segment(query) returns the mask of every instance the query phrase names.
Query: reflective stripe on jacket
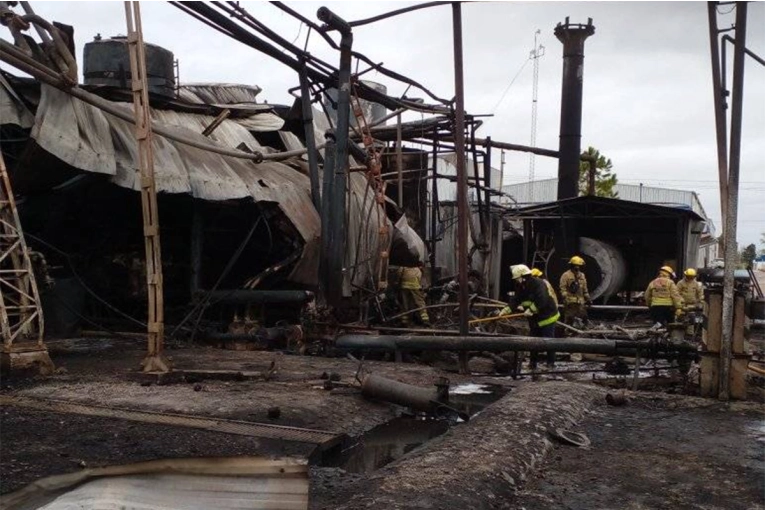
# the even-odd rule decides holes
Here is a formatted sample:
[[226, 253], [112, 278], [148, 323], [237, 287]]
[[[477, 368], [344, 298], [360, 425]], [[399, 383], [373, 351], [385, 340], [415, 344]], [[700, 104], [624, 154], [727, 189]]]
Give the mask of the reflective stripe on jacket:
[[649, 283], [645, 293], [645, 301], [648, 306], [673, 306], [676, 308], [682, 308], [682, 299], [678, 291], [677, 286], [673, 281], [666, 277], [660, 276]]
[[525, 280], [525, 287], [519, 292], [517, 296], [520, 306], [530, 310], [534, 313], [538, 326], [543, 327], [555, 323], [559, 319], [558, 306], [554, 290], [550, 284], [543, 279], [534, 277], [530, 277]]
[[577, 276], [572, 270], [568, 270], [561, 275], [560, 284], [560, 292], [564, 303], [567, 304], [571, 303], [584, 304], [590, 299], [587, 284], [586, 278], [583, 272], [580, 270]]
[[701, 283], [695, 280], [688, 281], [684, 279], [677, 283], [677, 289], [684, 302], [684, 305], [691, 306], [699, 304], [703, 302], [703, 287]]
[[419, 267], [401, 267], [399, 273], [400, 279], [400, 283], [399, 287], [402, 289], [413, 290], [421, 290], [421, 279], [422, 273]]

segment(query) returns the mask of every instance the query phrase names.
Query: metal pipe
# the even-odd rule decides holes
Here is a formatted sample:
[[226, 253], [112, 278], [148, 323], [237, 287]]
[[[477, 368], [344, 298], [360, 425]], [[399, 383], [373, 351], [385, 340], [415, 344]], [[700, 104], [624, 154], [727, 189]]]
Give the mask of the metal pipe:
[[303, 123], [305, 138], [306, 151], [307, 151], [312, 201], [317, 211], [321, 211], [321, 200], [317, 152], [313, 122], [313, 109], [311, 103], [311, 97], [305, 63], [303, 60], [303, 66], [299, 74]]
[[437, 392], [436, 388], [424, 388], [400, 382], [373, 374], [369, 374], [362, 379], [361, 386], [361, 392], [364, 397], [376, 400], [380, 400], [411, 408], [414, 410], [427, 412], [432, 410], [439, 405]]
[[346, 192], [347, 182], [350, 118], [350, 98], [351, 54], [353, 35], [347, 22], [325, 7], [320, 7], [316, 16], [331, 29], [336, 30], [341, 33], [340, 52], [340, 60], [337, 87], [337, 122], [335, 134], [335, 144], [334, 166], [328, 169], [334, 173], [332, 188], [328, 191], [332, 194], [324, 199], [331, 210], [331, 221], [329, 227], [332, 231], [328, 254], [332, 269], [329, 276], [333, 281], [328, 288], [327, 301], [333, 306], [338, 306], [342, 298], [343, 276], [342, 268], [345, 255]]
[[595, 33], [595, 28], [592, 24], [592, 18], [588, 19], [587, 25], [581, 24], [570, 24], [568, 16], [564, 24], [558, 23], [554, 32], [556, 36], [563, 44], [563, 70], [560, 127], [559, 157], [558, 172], [558, 199], [578, 197], [579, 165], [581, 150], [581, 132], [583, 81], [584, 45], [586, 38]]
[[330, 298], [330, 295], [334, 296], [336, 289], [333, 276], [336, 267], [333, 263], [331, 257], [331, 248], [334, 232], [331, 227], [333, 220], [333, 212], [330, 199], [335, 182], [334, 162], [335, 154], [335, 142], [327, 133], [322, 189], [321, 230], [321, 251], [319, 265], [319, 284], [322, 302], [334, 301], [334, 297]]
[[720, 61], [720, 52], [718, 36], [717, 15], [715, 2], [707, 2], [708, 12], [710, 47], [714, 104], [717, 150], [718, 171], [721, 205], [721, 224], [726, 225], [727, 203], [728, 195], [727, 191], [728, 171], [727, 148], [727, 118], [725, 114], [725, 104], [724, 91], [721, 84], [722, 79]]
[[695, 352], [696, 346], [689, 344], [668, 345], [663, 346], [649, 342], [570, 337], [566, 338], [544, 338], [521, 336], [487, 337], [479, 336], [424, 336], [402, 335], [370, 335], [348, 334], [336, 338], [335, 346], [340, 349], [398, 351], [440, 350], [449, 351], [487, 351], [491, 352], [514, 351], [547, 351], [602, 354], [627, 354], [639, 349], [646, 350], [650, 347], [654, 347], [656, 351], [673, 352]]
[[747, 2], [736, 2], [736, 43], [734, 53], [732, 102], [731, 109], [731, 123], [727, 212], [724, 233], [725, 243], [722, 324], [722, 335], [720, 359], [719, 399], [728, 400], [730, 396], [730, 365], [732, 354], [734, 299], [734, 271], [737, 258], [737, 245], [736, 241], [738, 208], [738, 197], [741, 141], [746, 38]]
[[401, 116], [400, 113], [397, 117], [397, 129], [396, 152], [397, 181], [398, 201], [398, 207], [403, 209], [403, 154], [401, 124]]
[[455, 93], [456, 97], [455, 106], [455, 147], [457, 183], [458, 228], [457, 237], [458, 263], [459, 303], [459, 326], [460, 334], [466, 335], [469, 329], [468, 278], [468, 243], [468, 234], [467, 229], [470, 210], [467, 198], [467, 179], [465, 165], [465, 138], [463, 56], [461, 6], [459, 2], [452, 3], [453, 24]]
[[209, 301], [216, 303], [239, 304], [305, 303], [314, 299], [314, 293], [310, 291], [300, 290], [255, 290], [236, 289], [232, 290], [217, 290], [209, 292]]
[[432, 163], [433, 175], [431, 192], [430, 243], [430, 254], [431, 280], [434, 278], [437, 264], [436, 254], [437, 244], [437, 236], [438, 218], [440, 210], [438, 195], [437, 169], [438, 161], [438, 149], [439, 141], [437, 128], [433, 128], [433, 138]]

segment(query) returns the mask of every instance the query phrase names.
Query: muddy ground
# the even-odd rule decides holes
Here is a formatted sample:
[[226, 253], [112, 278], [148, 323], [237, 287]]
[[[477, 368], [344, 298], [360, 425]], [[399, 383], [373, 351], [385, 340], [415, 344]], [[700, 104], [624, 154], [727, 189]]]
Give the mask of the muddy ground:
[[658, 394], [634, 394], [629, 405], [614, 408], [599, 401], [578, 427], [591, 439], [591, 446], [585, 449], [557, 444], [537, 474], [515, 498], [514, 507], [535, 510], [556, 508], [578, 510], [622, 508], [631, 510], [646, 509], [765, 509], [765, 426], [761, 405], [753, 402], [726, 404], [711, 400]]
[[[426, 387], [445, 374], [454, 385], [471, 382], [500, 384], [511, 391], [486, 411], [490, 457], [459, 426], [374, 472], [349, 472], [341, 467], [311, 466], [311, 509], [368, 508], [374, 491], [384, 485], [388, 493], [396, 493], [394, 478], [381, 485], [386, 473], [416, 473], [417, 457], [440, 444], [467, 457], [462, 467], [445, 462], [451, 485], [470, 484], [475, 471], [464, 466], [487, 464], [480, 472], [489, 473], [489, 463], [506, 456], [512, 465], [514, 457], [536, 455], [535, 469], [525, 482], [513, 476], [513, 488], [501, 472], [472, 497], [476, 508], [558, 509], [637, 508], [763, 508], [763, 485], [765, 478], [765, 431], [759, 403], [722, 404], [717, 401], [657, 393], [636, 393], [625, 407], [606, 407], [601, 396], [607, 391], [600, 387], [571, 427], [587, 434], [593, 444], [586, 450], [542, 441], [531, 454], [524, 436], [501, 424], [502, 409], [530, 409], [510, 413], [521, 421], [542, 412], [554, 424], [560, 407], [539, 403], [539, 392], [524, 389], [533, 382], [482, 376], [462, 376], [419, 365], [366, 360], [361, 369]], [[324, 390], [322, 374], [338, 374], [342, 383], [353, 383], [360, 363], [344, 358], [303, 357], [251, 351], [235, 351], [179, 346], [167, 352], [177, 369], [201, 368], [265, 373], [276, 358], [277, 371], [271, 380], [210, 380], [160, 384], [140, 378], [137, 370], [145, 348], [140, 340], [91, 338], [49, 343], [54, 362], [65, 370], [49, 378], [3, 378], [1, 393], [162, 412], [168, 412], [306, 427], [357, 436], [402, 414], [399, 407], [365, 400], [356, 389], [344, 387]], [[253, 455], [308, 457], [314, 445], [282, 442], [178, 427], [5, 407], [0, 414], [0, 493], [10, 492], [40, 477], [92, 467], [167, 457]], [[584, 382], [555, 382], [560, 398], [580, 393]], [[433, 497], [411, 508], [449, 508], [450, 499]], [[266, 414], [271, 407], [280, 407], [281, 417], [272, 421]], [[406, 490], [416, 492], [417, 475], [406, 479]], [[514, 445], [514, 441], [524, 441], [525, 447]]]

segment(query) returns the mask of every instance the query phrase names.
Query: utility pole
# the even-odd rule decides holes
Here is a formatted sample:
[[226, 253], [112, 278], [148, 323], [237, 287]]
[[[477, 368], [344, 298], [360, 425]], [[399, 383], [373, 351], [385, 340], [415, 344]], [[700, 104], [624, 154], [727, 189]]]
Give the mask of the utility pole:
[[[537, 38], [541, 31], [540, 29], [537, 29], [534, 36], [534, 47], [530, 53], [530, 58], [533, 62], [532, 108], [531, 121], [531, 126], [530, 147], [536, 147], [537, 121], [538, 95], [539, 60], [545, 54], [545, 49], [543, 45], [537, 43]], [[535, 158], [535, 153], [530, 153], [529, 166], [529, 190], [530, 202], [534, 201]]]
[[[455, 118], [454, 139], [456, 162], [457, 184], [458, 233], [457, 240], [458, 262], [459, 302], [459, 333], [464, 336], [468, 334], [469, 322], [467, 274], [468, 256], [468, 217], [470, 213], [467, 194], [467, 180], [465, 164], [465, 138], [464, 93], [463, 49], [461, 7], [459, 2], [452, 2], [454, 50], [455, 102]], [[468, 370], [467, 356], [460, 355], [460, 371], [464, 373]]]
[[747, 2], [736, 2], [735, 47], [734, 51], [731, 117], [730, 150], [727, 181], [727, 213], [725, 217], [724, 234], [725, 241], [722, 316], [722, 340], [721, 344], [719, 398], [727, 401], [730, 397], [730, 371], [732, 354], [735, 289], [734, 284], [734, 272], [737, 255], [737, 244], [736, 240], [737, 228], [738, 198], [742, 123], [743, 104], [744, 70], [746, 43]]
[[151, 123], [146, 66], [146, 61], [139, 2], [125, 2], [127, 30], [127, 41], [130, 60], [135, 121], [135, 135], [138, 148], [138, 180], [141, 192], [147, 285], [148, 314], [147, 327], [148, 347], [146, 356], [142, 362], [143, 372], [168, 372], [169, 367], [163, 355], [164, 325], [163, 281], [157, 196], [154, 169], [153, 136]]

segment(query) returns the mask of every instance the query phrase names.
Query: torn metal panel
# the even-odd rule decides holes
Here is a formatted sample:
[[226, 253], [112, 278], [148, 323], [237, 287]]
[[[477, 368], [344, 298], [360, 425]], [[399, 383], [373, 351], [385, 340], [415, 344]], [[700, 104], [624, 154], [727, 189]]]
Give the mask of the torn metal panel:
[[186, 83], [179, 87], [178, 95], [180, 99], [191, 103], [214, 104], [218, 103], [228, 105], [240, 103], [248, 103], [252, 104], [257, 103], [257, 96], [262, 90], [259, 86], [251, 85], [224, 83]]
[[8, 510], [35, 509], [115, 508], [200, 509], [218, 508], [223, 510], [243, 508], [277, 510], [303, 510], [308, 508], [309, 494], [308, 466], [304, 461], [293, 459], [268, 459], [256, 457], [165, 459], [126, 465], [87, 469], [77, 472], [43, 478], [20, 490], [0, 498], [0, 506]]
[[14, 124], [26, 129], [34, 126], [34, 116], [29, 110], [4, 77], [0, 73], [0, 124]]
[[[166, 193], [187, 193], [197, 198], [213, 201], [250, 198], [254, 201], [276, 202], [303, 238], [305, 253], [315, 253], [311, 243], [317, 243], [320, 235], [319, 217], [311, 201], [309, 180], [307, 176], [279, 162], [253, 163], [249, 161], [220, 155], [154, 136], [155, 173], [158, 192]], [[137, 154], [131, 125], [44, 84], [32, 136], [41, 147], [73, 167], [86, 171], [110, 175], [113, 184], [135, 190], [141, 189], [135, 173]], [[201, 133], [213, 117], [153, 109], [152, 114], [156, 120], [183, 131], [186, 136], [208, 140]], [[261, 146], [250, 132], [235, 121], [225, 120], [209, 138], [222, 146], [235, 147], [241, 144], [254, 149]], [[297, 263], [290, 277], [294, 282], [315, 285], [318, 269], [316, 260], [303, 257]], [[131, 108], [129, 103], [114, 103], [121, 108]]]

